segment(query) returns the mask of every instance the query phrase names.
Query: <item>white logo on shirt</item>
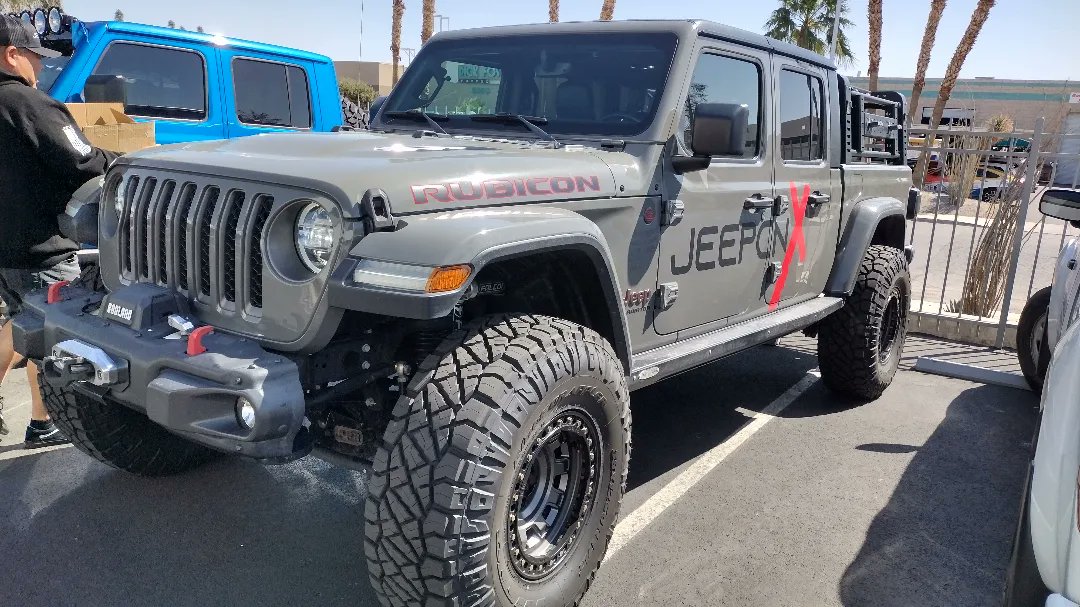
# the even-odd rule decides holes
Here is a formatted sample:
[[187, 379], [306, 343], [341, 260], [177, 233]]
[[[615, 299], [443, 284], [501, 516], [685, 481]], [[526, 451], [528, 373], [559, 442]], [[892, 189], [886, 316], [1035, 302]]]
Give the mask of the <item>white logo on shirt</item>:
[[63, 131], [73, 148], [83, 156], [89, 155], [92, 151], [92, 147], [84, 141], [81, 135], [73, 125], [68, 125], [63, 128]]

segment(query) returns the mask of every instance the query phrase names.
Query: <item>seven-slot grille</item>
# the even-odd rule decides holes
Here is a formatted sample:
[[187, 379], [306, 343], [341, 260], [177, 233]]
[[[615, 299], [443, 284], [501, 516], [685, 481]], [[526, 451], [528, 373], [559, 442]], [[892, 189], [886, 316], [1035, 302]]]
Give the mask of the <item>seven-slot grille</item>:
[[264, 262], [263, 233], [274, 204], [274, 198], [270, 194], [255, 193], [239, 187], [144, 175], [130, 174], [124, 177], [125, 212], [120, 222], [118, 240], [122, 278], [128, 282], [145, 282], [173, 288], [196, 300], [219, 307], [223, 311], [259, 313], [263, 305], [263, 274]]

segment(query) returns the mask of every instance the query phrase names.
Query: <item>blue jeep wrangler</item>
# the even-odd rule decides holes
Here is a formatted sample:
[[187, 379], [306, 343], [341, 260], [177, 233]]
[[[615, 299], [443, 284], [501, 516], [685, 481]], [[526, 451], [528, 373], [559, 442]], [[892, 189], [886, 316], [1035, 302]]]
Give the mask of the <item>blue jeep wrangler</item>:
[[301, 50], [195, 32], [124, 22], [82, 22], [53, 7], [21, 12], [20, 17], [35, 26], [45, 45], [64, 54], [61, 58], [46, 60], [39, 87], [63, 102], [121, 102], [129, 116], [156, 122], [157, 143], [164, 144], [231, 138], [273, 131], [330, 131], [344, 124], [361, 129], [364, 117], [355, 105], [340, 97], [333, 62], [325, 56]]

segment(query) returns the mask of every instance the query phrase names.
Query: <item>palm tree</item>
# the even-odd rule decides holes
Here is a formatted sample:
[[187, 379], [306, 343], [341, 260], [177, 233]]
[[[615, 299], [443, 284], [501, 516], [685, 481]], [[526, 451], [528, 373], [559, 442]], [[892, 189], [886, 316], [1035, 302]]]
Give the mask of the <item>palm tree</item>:
[[173, 20], [169, 20], [167, 23], [167, 27], [175, 29], [176, 27], [176, 22]]
[[114, 14], [114, 20], [117, 21], [124, 21], [124, 14], [121, 9], [117, 9]]
[[549, 0], [549, 22], [554, 23], [559, 22], [559, 0]]
[[395, 85], [400, 77], [401, 47], [401, 35], [402, 19], [404, 14], [405, 8], [404, 0], [392, 0], [392, 25], [391, 46], [393, 69], [393, 81]]
[[[932, 49], [934, 45], [939, 24], [946, 5], [946, 0], [931, 0], [930, 10], [922, 40], [920, 53], [917, 64], [917, 68], [914, 79], [912, 94], [908, 108], [909, 123], [913, 123], [911, 118], [915, 112], [919, 112], [919, 99], [925, 84], [925, 76], [928, 66]], [[918, 120], [921, 122], [921, 113]]]
[[433, 33], [434, 26], [435, 4], [435, 0], [423, 0], [422, 17], [422, 25], [421, 40], [422, 44], [426, 43]]
[[846, 0], [780, 0], [780, 6], [772, 12], [765, 25], [767, 36], [786, 41], [820, 54], [826, 54], [831, 40], [834, 16], [839, 3], [840, 21], [836, 49], [838, 64], [850, 64], [854, 58], [844, 29], [854, 24], [845, 17], [849, 10]]
[[604, 0], [601, 11], [600, 18], [601, 21], [612, 21], [615, 7], [615, 0]]
[[[934, 129], [938, 127], [950, 96], [966, 58], [972, 49], [980, 32], [988, 17], [990, 10], [995, 4], [997, 0], [979, 0], [966, 30], [951, 60], [941, 84], [930, 122], [929, 128]], [[928, 162], [928, 154], [925, 149], [920, 156], [916, 166], [914, 174], [918, 183], [922, 182]]]
[[880, 49], [882, 34], [882, 0], [869, 0], [868, 7], [869, 31], [869, 64], [868, 68], [869, 88], [872, 92], [878, 90], [878, 82], [881, 54]]

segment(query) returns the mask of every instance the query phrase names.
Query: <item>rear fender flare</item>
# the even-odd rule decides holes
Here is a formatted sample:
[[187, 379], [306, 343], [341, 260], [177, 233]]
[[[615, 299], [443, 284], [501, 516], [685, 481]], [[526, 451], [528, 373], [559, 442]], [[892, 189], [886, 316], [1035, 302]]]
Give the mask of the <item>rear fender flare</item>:
[[[906, 226], [907, 207], [904, 202], [894, 198], [881, 197], [868, 199], [857, 203], [848, 219], [845, 231], [841, 238], [832, 271], [825, 287], [825, 295], [847, 297], [853, 292], [859, 269], [866, 252], [874, 242], [874, 238], [883, 222], [890, 221], [897, 221]], [[900, 231], [898, 242], [882, 242], [903, 250], [906, 229]]]

